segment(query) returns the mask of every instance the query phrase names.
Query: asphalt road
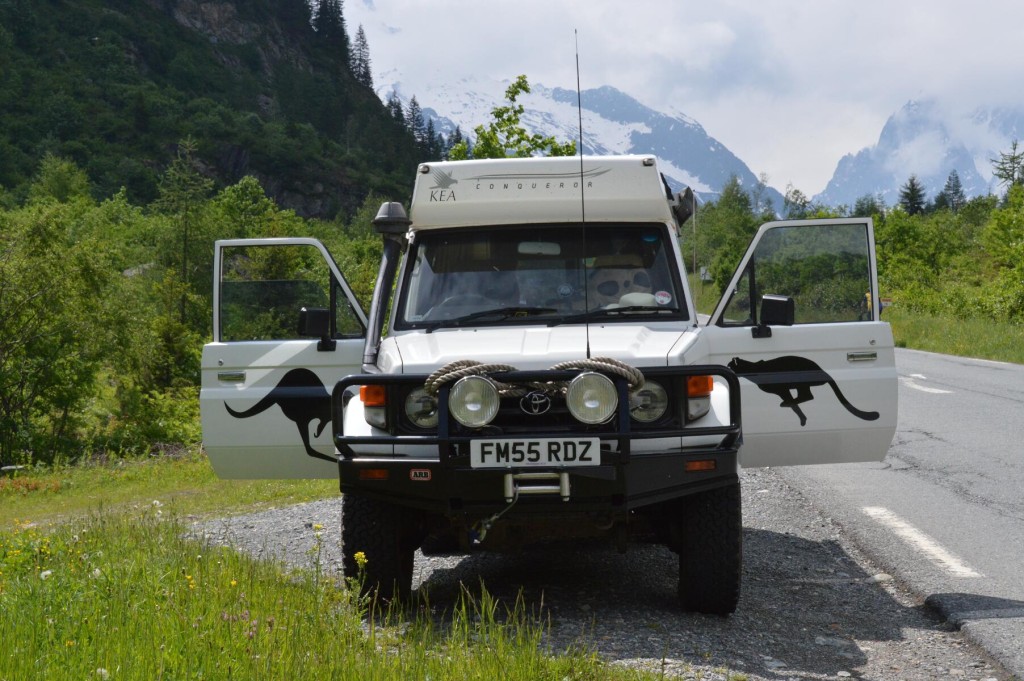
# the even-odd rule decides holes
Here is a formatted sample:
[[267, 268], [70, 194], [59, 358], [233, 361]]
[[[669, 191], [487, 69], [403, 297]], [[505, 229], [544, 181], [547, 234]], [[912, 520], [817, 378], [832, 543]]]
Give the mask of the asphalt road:
[[871, 558], [984, 648], [1016, 676], [1024, 679], [1024, 366], [899, 349], [896, 356], [899, 379], [899, 428], [886, 460], [882, 463], [777, 469], [784, 479], [807, 495], [853, 539]]

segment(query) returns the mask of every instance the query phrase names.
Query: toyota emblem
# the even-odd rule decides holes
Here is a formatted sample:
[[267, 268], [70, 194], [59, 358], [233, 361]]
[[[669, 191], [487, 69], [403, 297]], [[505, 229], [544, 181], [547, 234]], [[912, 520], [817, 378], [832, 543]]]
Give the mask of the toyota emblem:
[[544, 414], [550, 410], [552, 403], [550, 397], [544, 393], [539, 391], [532, 391], [520, 399], [520, 406], [522, 411], [527, 414], [534, 415], [540, 415]]

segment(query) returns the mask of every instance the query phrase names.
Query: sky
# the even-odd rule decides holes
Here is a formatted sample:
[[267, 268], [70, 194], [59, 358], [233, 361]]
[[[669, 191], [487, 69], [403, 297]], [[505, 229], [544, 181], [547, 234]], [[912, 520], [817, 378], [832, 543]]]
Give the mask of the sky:
[[576, 88], [576, 44], [582, 89], [611, 85], [653, 109], [689, 115], [774, 187], [794, 186], [810, 196], [823, 190], [843, 155], [874, 145], [887, 119], [910, 100], [932, 98], [954, 111], [1024, 102], [1024, 3], [1014, 0], [694, 0], [347, 0], [343, 8], [350, 36], [362, 25], [368, 41], [375, 84], [400, 80], [404, 94], [413, 95], [424, 83], [467, 78], [510, 80], [521, 74], [546, 87]]

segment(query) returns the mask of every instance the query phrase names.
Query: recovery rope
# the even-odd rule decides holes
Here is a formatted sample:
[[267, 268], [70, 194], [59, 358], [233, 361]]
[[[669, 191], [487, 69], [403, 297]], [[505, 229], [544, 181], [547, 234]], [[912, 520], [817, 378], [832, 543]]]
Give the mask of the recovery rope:
[[[424, 384], [425, 391], [431, 395], [436, 395], [442, 384], [473, 375], [486, 376], [492, 373], [515, 371], [515, 367], [504, 364], [486, 364], [471, 360], [457, 360], [442, 367], [430, 374]], [[627, 382], [631, 393], [642, 387], [645, 379], [640, 370], [616, 359], [604, 357], [588, 359], [572, 360], [553, 365], [550, 370], [565, 370], [578, 369], [622, 376]], [[539, 390], [549, 393], [561, 392], [567, 387], [566, 382], [532, 382], [528, 384], [531, 389]], [[500, 393], [510, 395], [525, 394], [526, 388], [495, 381]]]

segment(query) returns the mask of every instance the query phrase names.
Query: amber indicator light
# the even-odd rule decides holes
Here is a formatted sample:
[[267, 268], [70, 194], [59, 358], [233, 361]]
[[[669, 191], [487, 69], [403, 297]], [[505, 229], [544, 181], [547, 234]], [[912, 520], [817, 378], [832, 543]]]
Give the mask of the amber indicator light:
[[362, 385], [360, 388], [360, 399], [363, 403], [365, 407], [382, 407], [386, 405], [386, 393], [384, 385]]
[[712, 471], [716, 470], [717, 466], [716, 460], [694, 460], [685, 462], [684, 467], [686, 472], [697, 472]]

